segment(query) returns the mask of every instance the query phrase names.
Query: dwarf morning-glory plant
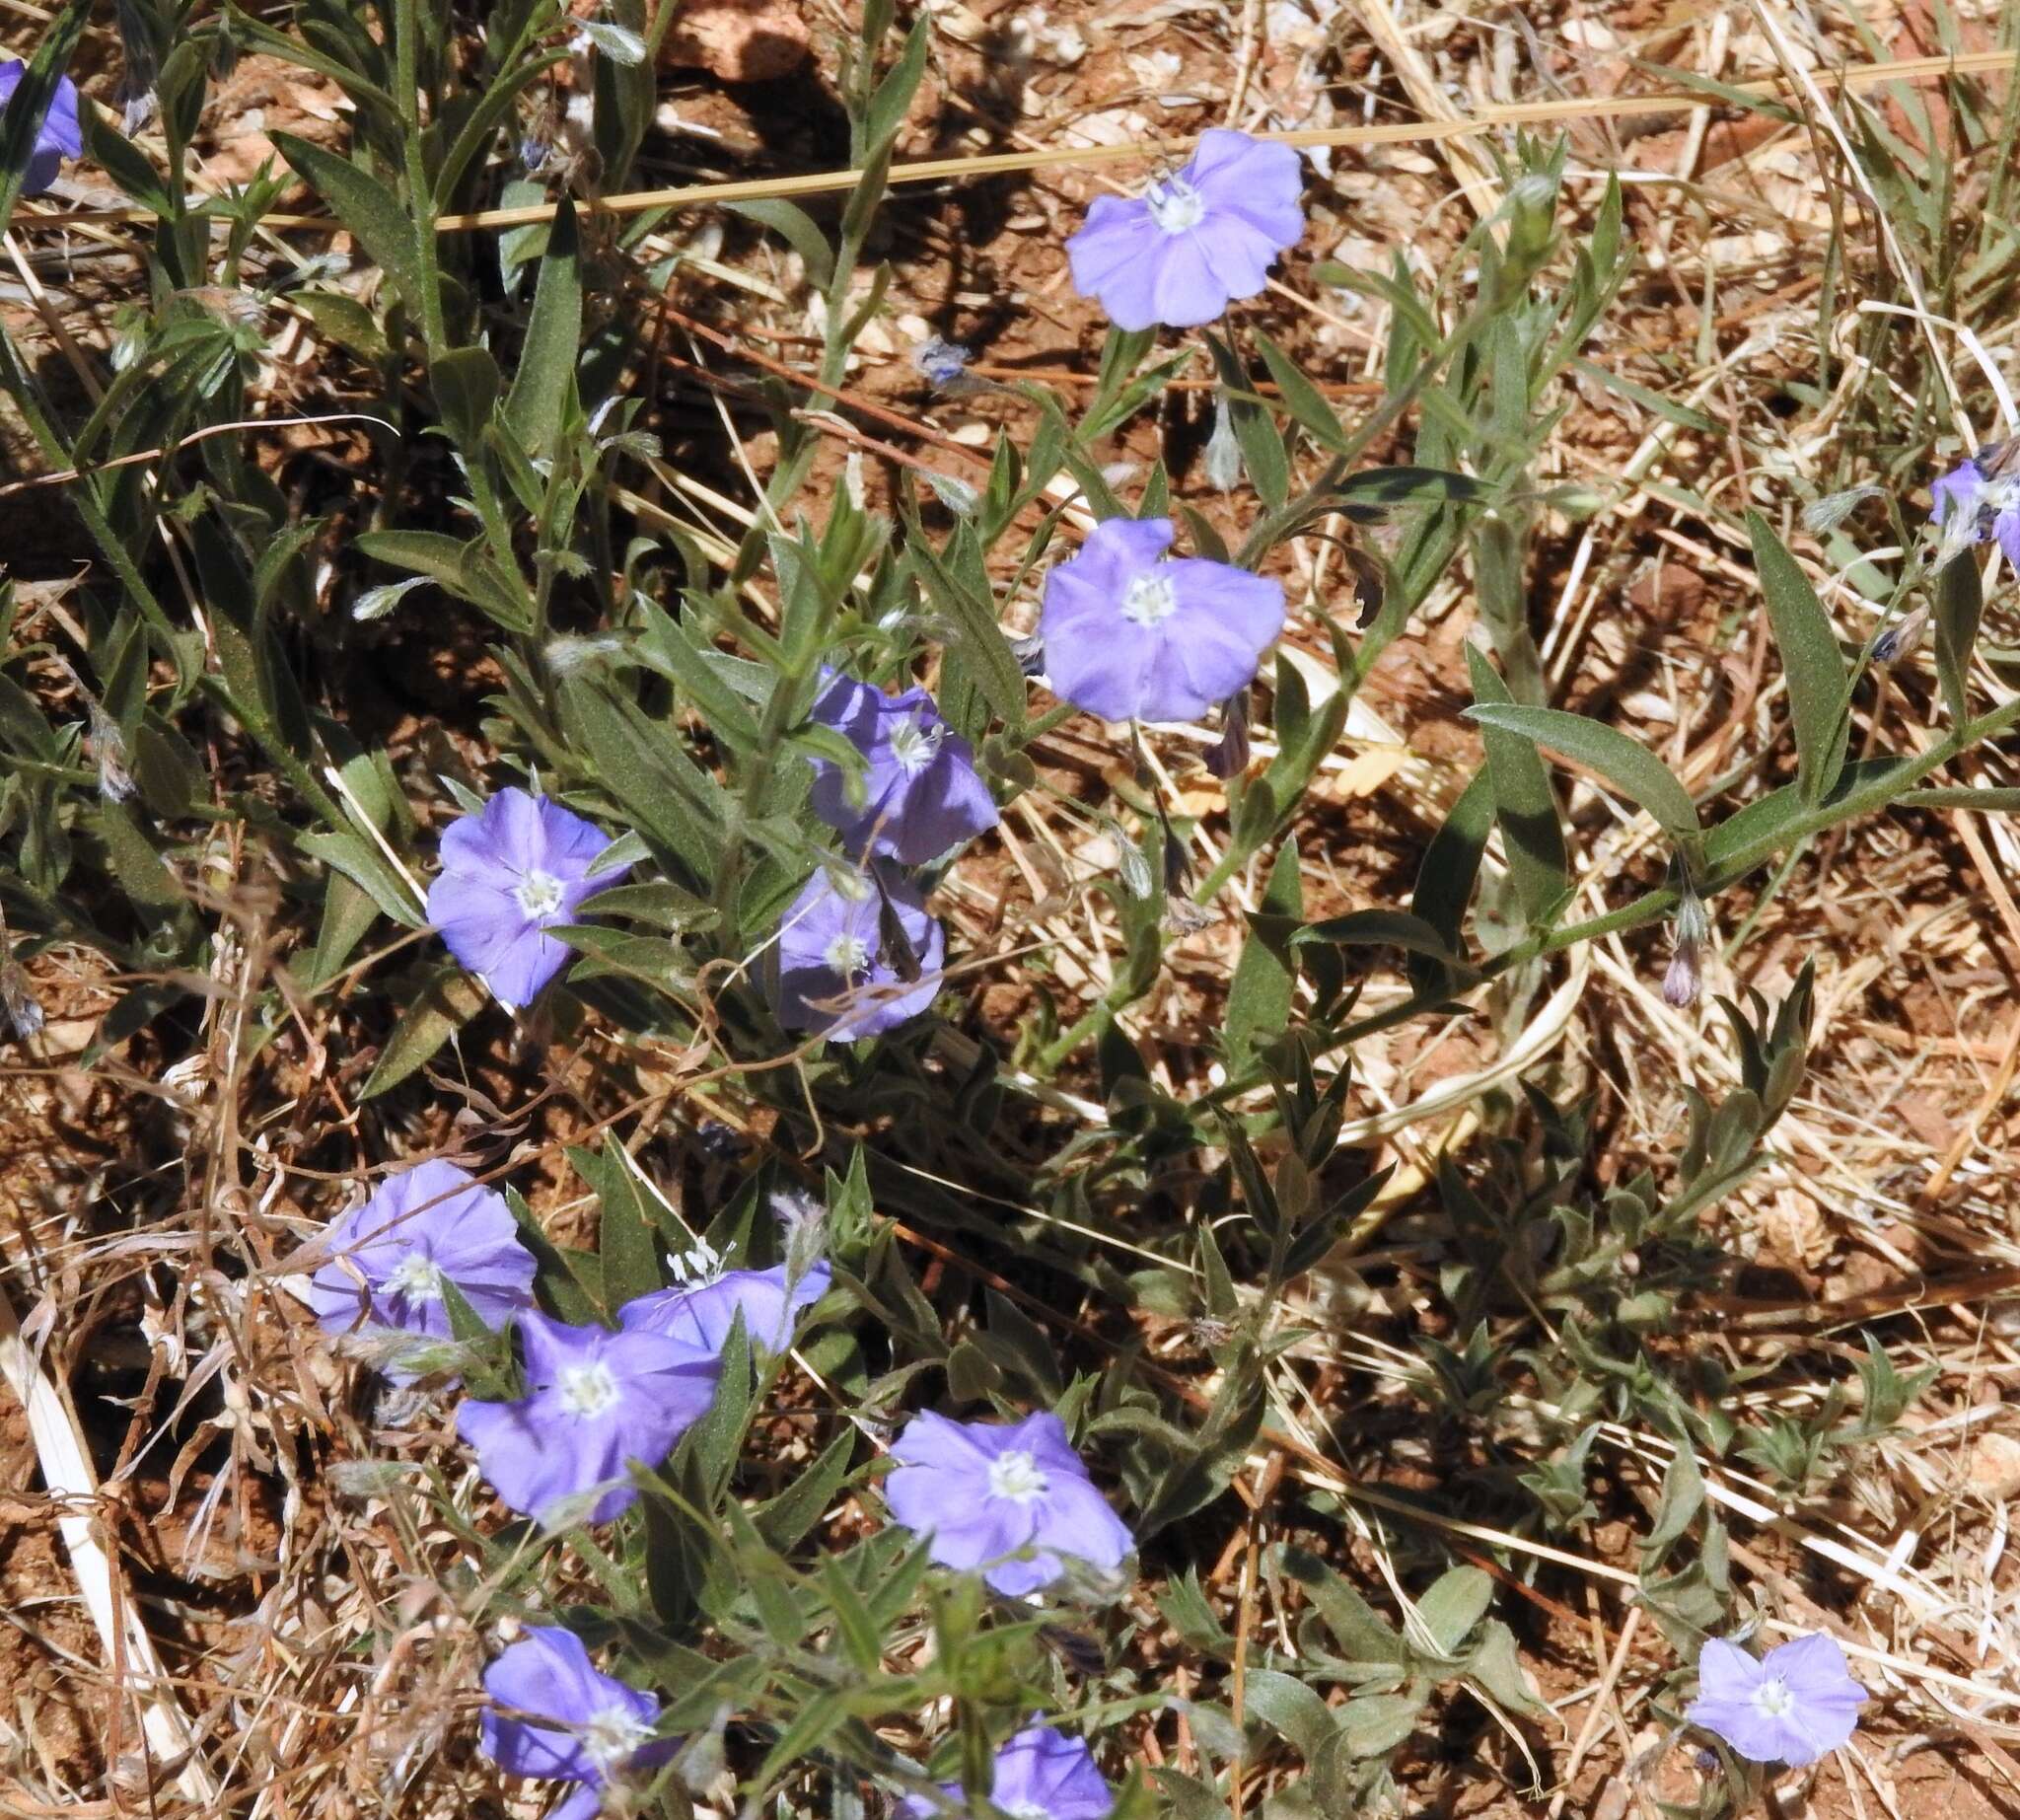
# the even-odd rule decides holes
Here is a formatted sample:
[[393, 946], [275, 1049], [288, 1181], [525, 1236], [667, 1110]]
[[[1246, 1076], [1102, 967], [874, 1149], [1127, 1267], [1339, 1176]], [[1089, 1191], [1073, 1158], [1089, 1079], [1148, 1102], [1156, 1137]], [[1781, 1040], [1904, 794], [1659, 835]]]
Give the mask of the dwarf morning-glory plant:
[[1106, 1571], [1116, 1568], [1132, 1552], [1134, 1538], [1097, 1491], [1056, 1415], [1041, 1411], [1016, 1423], [957, 1421], [930, 1412], [914, 1417], [890, 1449], [897, 1466], [881, 1490], [896, 1522], [928, 1538], [931, 1560], [959, 1569], [983, 1569], [986, 1583], [1005, 1595], [1020, 1596], [1051, 1585], [1067, 1573], [1067, 1557]]
[[895, 1029], [928, 1007], [938, 992], [945, 943], [942, 927], [925, 910], [917, 887], [891, 867], [880, 863], [867, 870], [828, 867], [817, 870], [784, 913], [777, 942], [772, 1000], [780, 1023], [789, 1030], [820, 1032], [831, 1041], [849, 1042]]
[[426, 910], [458, 962], [481, 979], [498, 1002], [514, 1010], [527, 1006], [567, 961], [571, 948], [545, 931], [574, 921], [582, 901], [616, 881], [617, 871], [591, 881], [589, 872], [612, 839], [593, 824], [545, 798], [510, 786], [491, 797], [479, 813], [463, 816], [443, 833], [440, 871], [429, 892]]
[[997, 823], [996, 804], [976, 769], [970, 744], [947, 727], [924, 689], [910, 688], [894, 696], [846, 676], [836, 676], [815, 703], [810, 718], [842, 734], [864, 757], [860, 803], [854, 802], [840, 764], [817, 759], [810, 800], [815, 813], [840, 836], [842, 846], [855, 859], [881, 854], [908, 866], [924, 865]]
[[1851, 1676], [1841, 1647], [1829, 1634], [1816, 1634], [1779, 1644], [1758, 1659], [1730, 1639], [1712, 1638], [1703, 1643], [1698, 1662], [1699, 1694], [1685, 1712], [1689, 1721], [1716, 1734], [1742, 1758], [1759, 1764], [1808, 1765], [1845, 1743], [1856, 1726], [1858, 1711], [1868, 1698], [1865, 1688]]
[[[46, 191], [59, 176], [62, 160], [80, 158], [83, 150], [78, 92], [69, 77], [58, 78], [50, 104], [37, 131], [22, 184], [23, 193], [33, 195]], [[4, 116], [28, 68], [21, 60], [0, 61], [0, 116]]]
[[1041, 626], [1047, 680], [1059, 698], [1110, 720], [1192, 721], [1254, 681], [1263, 649], [1281, 632], [1285, 618], [1284, 591], [1276, 581], [1215, 560], [1166, 556], [1175, 534], [1171, 520], [1112, 518], [1094, 527], [1078, 555], [1051, 570], [1046, 580]]
[[1118, 328], [1195, 327], [1218, 319], [1230, 301], [1256, 297], [1265, 286], [1269, 266], [1304, 234], [1302, 162], [1295, 149], [1225, 128], [1203, 132], [1191, 158], [1176, 173], [1153, 182], [1138, 197], [1099, 196], [1090, 204], [1085, 225], [1065, 243], [1074, 283], [1080, 294], [1096, 296]]
[[[1103, 1820], [1115, 1807], [1114, 1797], [1086, 1742], [1036, 1724], [1016, 1733], [994, 1754], [987, 1797], [992, 1806], [1017, 1820]], [[966, 1811], [959, 1784], [942, 1784], [943, 1798], [929, 1794], [908, 1796], [901, 1805], [901, 1820], [934, 1820]]]
[[578, 1789], [552, 1811], [549, 1820], [591, 1820], [603, 1807], [606, 1788], [642, 1783], [678, 1749], [678, 1741], [652, 1738], [661, 1709], [656, 1699], [595, 1669], [580, 1638], [560, 1627], [530, 1626], [520, 1640], [501, 1651], [484, 1670], [483, 1685], [492, 1705], [479, 1718], [482, 1753], [508, 1775], [578, 1783]]
[[420, 1338], [447, 1340], [452, 1336], [442, 1284], [452, 1282], [477, 1316], [494, 1329], [532, 1306], [536, 1260], [520, 1240], [517, 1223], [502, 1196], [451, 1162], [433, 1159], [390, 1177], [360, 1205], [330, 1224], [318, 1249], [328, 1256], [312, 1277], [308, 1298], [325, 1332], [339, 1335], [384, 1328]]
[[625, 1480], [628, 1461], [656, 1466], [710, 1405], [721, 1371], [715, 1350], [665, 1334], [565, 1324], [535, 1312], [520, 1319], [526, 1396], [512, 1403], [466, 1401], [458, 1411], [457, 1431], [477, 1453], [479, 1466], [504, 1502], [516, 1511], [549, 1523], [573, 1514], [570, 1501], [596, 1495], [580, 1518], [594, 1524], [609, 1521], [635, 1501], [637, 1492]]

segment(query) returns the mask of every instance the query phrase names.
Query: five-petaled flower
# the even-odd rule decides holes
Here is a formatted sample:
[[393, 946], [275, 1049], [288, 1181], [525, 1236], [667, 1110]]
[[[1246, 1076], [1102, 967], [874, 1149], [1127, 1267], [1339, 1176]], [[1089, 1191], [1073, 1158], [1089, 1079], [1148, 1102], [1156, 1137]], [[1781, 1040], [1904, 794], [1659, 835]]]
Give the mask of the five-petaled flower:
[[617, 1312], [623, 1330], [666, 1334], [719, 1353], [741, 1312], [748, 1338], [756, 1347], [775, 1355], [790, 1347], [799, 1315], [821, 1299], [831, 1285], [831, 1273], [827, 1263], [817, 1263], [789, 1283], [786, 1265], [763, 1270], [724, 1270], [694, 1281], [632, 1299]]
[[1166, 558], [1175, 532], [1170, 519], [1113, 519], [1097, 524], [1077, 556], [1051, 570], [1046, 580], [1041, 626], [1049, 685], [1058, 697], [1110, 720], [1193, 721], [1252, 682], [1263, 651], [1283, 628], [1284, 593], [1277, 581], [1205, 558]]
[[508, 1507], [545, 1522], [568, 1513], [556, 1510], [565, 1501], [595, 1495], [582, 1520], [606, 1523], [635, 1501], [637, 1492], [625, 1479], [627, 1461], [654, 1467], [666, 1458], [682, 1433], [707, 1411], [720, 1377], [720, 1358], [714, 1350], [663, 1334], [567, 1325], [539, 1313], [526, 1313], [519, 1323], [527, 1395], [514, 1403], [465, 1401], [458, 1413], [458, 1434], [476, 1450], [481, 1470]]
[[1136, 331], [1161, 324], [1175, 328], [1195, 327], [1218, 319], [1230, 301], [1258, 296], [1277, 255], [1300, 239], [1304, 229], [1301, 159], [1294, 149], [1222, 127], [1204, 132], [1188, 164], [1131, 198], [1101, 195], [1089, 207], [1085, 225], [1065, 243], [1073, 279], [1080, 294], [1096, 296], [1118, 328]]
[[[1038, 1724], [1016, 1733], [994, 1754], [988, 1799], [992, 1807], [1018, 1820], [1102, 1820], [1113, 1811], [1114, 1797], [1085, 1742]], [[968, 1812], [958, 1784], [941, 1784], [946, 1800], [931, 1794], [910, 1795], [900, 1806], [900, 1820], [944, 1820]]]
[[428, 895], [427, 910], [458, 962], [480, 978], [497, 1000], [512, 1010], [526, 1007], [562, 967], [571, 949], [545, 932], [549, 927], [574, 922], [582, 901], [618, 881], [620, 868], [591, 882], [587, 874], [612, 839], [594, 825], [545, 798], [510, 786], [488, 799], [480, 813], [463, 816], [444, 832], [441, 842], [442, 868]]
[[849, 1042], [890, 1031], [928, 1007], [938, 992], [945, 946], [943, 928], [926, 910], [916, 885], [880, 863], [864, 871], [828, 867], [816, 871], [782, 917], [772, 1000], [780, 1023], [789, 1030], [818, 1031], [834, 1042]]
[[[33, 195], [46, 191], [58, 177], [63, 159], [78, 159], [83, 152], [78, 92], [68, 76], [58, 79], [47, 110], [37, 131], [23, 182], [23, 193]], [[0, 120], [4, 117], [27, 71], [27, 65], [16, 58], [0, 63]]]
[[1863, 1686], [1851, 1677], [1841, 1647], [1829, 1634], [1816, 1634], [1778, 1645], [1758, 1660], [1731, 1640], [1712, 1638], [1703, 1643], [1698, 1662], [1699, 1696], [1685, 1712], [1688, 1720], [1716, 1734], [1742, 1758], [1761, 1764], [1808, 1765], [1846, 1742], [1856, 1725], [1858, 1710], [1868, 1697]]
[[508, 1775], [575, 1782], [581, 1786], [550, 1814], [549, 1820], [592, 1820], [603, 1805], [604, 1789], [613, 1784], [642, 1783], [679, 1748], [677, 1740], [653, 1738], [660, 1711], [658, 1700], [595, 1669], [579, 1637], [559, 1627], [532, 1626], [486, 1667], [482, 1682], [493, 1707], [479, 1718], [482, 1753]]
[[[477, 1315], [493, 1328], [532, 1306], [536, 1261], [520, 1240], [517, 1224], [503, 1197], [449, 1161], [434, 1158], [387, 1179], [364, 1203], [330, 1224], [318, 1249], [328, 1257], [313, 1275], [308, 1298], [325, 1332], [339, 1335], [379, 1328], [439, 1340], [452, 1336], [442, 1284], [451, 1281]], [[396, 1363], [388, 1371], [396, 1379], [404, 1376]]]
[[2009, 563], [2020, 569], [2020, 443], [2010, 441], [1986, 446], [1932, 483], [1933, 521], [1943, 530], [1946, 548], [1965, 548], [1995, 537]]
[[1068, 1572], [1066, 1557], [1112, 1571], [1131, 1553], [1134, 1540], [1095, 1487], [1056, 1415], [1041, 1411], [1016, 1423], [961, 1422], [928, 1412], [914, 1417], [890, 1450], [899, 1467], [883, 1482], [883, 1496], [896, 1522], [928, 1538], [931, 1560], [957, 1569], [982, 1568], [987, 1584], [1006, 1595], [1021, 1596], [1050, 1585]]
[[971, 745], [947, 727], [924, 689], [914, 687], [895, 695], [838, 674], [813, 706], [812, 720], [841, 733], [864, 757], [861, 805], [851, 802], [841, 764], [817, 759], [810, 800], [816, 814], [840, 835], [844, 849], [855, 859], [884, 854], [905, 865], [923, 865], [998, 823], [995, 803], [975, 768]]

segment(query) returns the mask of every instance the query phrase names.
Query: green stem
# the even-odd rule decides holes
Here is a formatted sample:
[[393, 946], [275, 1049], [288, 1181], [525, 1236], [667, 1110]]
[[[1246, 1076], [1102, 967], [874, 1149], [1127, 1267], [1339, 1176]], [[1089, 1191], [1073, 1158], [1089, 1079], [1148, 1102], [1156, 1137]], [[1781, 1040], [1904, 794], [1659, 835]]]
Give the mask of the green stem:
[[422, 162], [418, 65], [419, 34], [415, 0], [396, 0], [396, 100], [401, 123], [404, 171], [421, 280], [422, 328], [431, 360], [447, 350], [448, 340], [441, 289], [433, 198]]

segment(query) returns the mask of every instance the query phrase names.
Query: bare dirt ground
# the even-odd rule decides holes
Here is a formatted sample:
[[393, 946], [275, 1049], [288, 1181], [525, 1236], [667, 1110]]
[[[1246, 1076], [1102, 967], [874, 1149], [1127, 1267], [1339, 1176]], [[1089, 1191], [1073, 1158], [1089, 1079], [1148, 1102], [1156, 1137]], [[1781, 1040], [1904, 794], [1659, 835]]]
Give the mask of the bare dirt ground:
[[[503, 1812], [472, 1748], [475, 1657], [449, 1537], [342, 1485], [342, 1470], [390, 1450], [431, 1456], [447, 1418], [385, 1424], [306, 1329], [284, 1282], [286, 1252], [336, 1209], [366, 1151], [352, 1098], [383, 1038], [325, 999], [254, 1057], [238, 1047], [238, 1015], [296, 930], [235, 838], [208, 881], [234, 934], [200, 1007], [99, 1051], [115, 985], [80, 951], [34, 963], [48, 1028], [0, 1056], [0, 1249], [24, 1345], [9, 1355], [48, 1398], [42, 1431], [0, 1395], [0, 1814]], [[1573, 399], [1539, 484], [1619, 476], [1652, 441], [1641, 489], [1591, 524], [1552, 523], [1532, 562], [1534, 619], [1560, 704], [1615, 719], [1700, 785], [1758, 743], [1777, 681], [1743, 554], [1673, 498], [1741, 490], [1764, 463], [1825, 459], [1800, 443], [1819, 333], [1816, 266], [1838, 205], [1808, 128], [1720, 106], [1616, 117], [1609, 105], [1689, 71], [1727, 83], [1776, 73], [1776, 52], [1749, 11], [1689, 0], [1480, 12], [1372, 0], [933, 1], [935, 54], [905, 159], [1180, 139], [1214, 122], [1275, 128], [1450, 118], [1516, 103], [1564, 102], [1575, 196], [1597, 198], [1596, 171], [1628, 170], [1627, 223], [1644, 255], [1597, 357], [1653, 395], [1708, 411], [1719, 433], [1679, 430], [1634, 399], [1592, 385]], [[1926, 1820], [2020, 1813], [2020, 1636], [2008, 1502], [2020, 1490], [2016, 1070], [2020, 855], [2000, 821], [1927, 816], [1864, 822], [1728, 910], [1758, 917], [1714, 986], [1785, 993], [1805, 958], [1821, 970], [1814, 1067], [1767, 1169], [1719, 1210], [1721, 1241], [1744, 1259], [1725, 1340], [1733, 1361], [1803, 1347], [1842, 1365], [1876, 1322], [1900, 1370], [1938, 1370], [1904, 1431], [1827, 1498], [1779, 1511], [1765, 1488], [1739, 1486], [1737, 1569], [1798, 1624], [1819, 1613], [1864, 1648], [1854, 1667], [1884, 1697], [1849, 1752], [1785, 1788], [1783, 1811]], [[915, 487], [918, 464], [978, 481], [1009, 396], [931, 397], [906, 356], [928, 330], [973, 347], [980, 376], [1090, 376], [1103, 325], [1067, 282], [1058, 247], [1102, 182], [1135, 183], [1134, 166], [1063, 166], [902, 191], [884, 228], [892, 304], [859, 347], [824, 474], [865, 450], [873, 488]], [[1478, 1711], [1460, 1711], [1401, 1766], [1413, 1812], [1621, 1814], [1693, 1794], [1688, 1751], [1646, 1783], [1629, 1768], [1664, 1733], [1642, 1697], [1665, 1653], [1623, 1596], [1636, 1534], [1614, 1514], [1586, 1537], [1587, 1571], [1502, 1572], [1526, 1666], [1561, 1727], [1542, 1738], [1544, 1796]], [[1395, 904], [1479, 748], [1463, 722], [1470, 601], [1457, 574], [1378, 667], [1326, 777], [1306, 858], [1308, 907]], [[1375, 382], [1384, 307], [1312, 278], [1316, 259], [1439, 271], [1500, 187], [1485, 142], [1457, 138], [1338, 149], [1314, 160], [1313, 230], [1262, 306], [1261, 321], [1343, 398]], [[1598, 1091], [1607, 1180], [1677, 1149], [1685, 1084], [1733, 1075], [1717, 1013], [1663, 1003], [1661, 935], [1597, 943], [1539, 1005], [1531, 1077]], [[813, 4], [767, 29], [788, 73], [747, 82], [748, 36], [725, 28], [667, 70], [645, 182], [839, 168], [847, 142], [830, 95], [831, 14]], [[463, 1138], [522, 1161], [520, 1180], [551, 1236], [580, 1239], [584, 1215], [558, 1150], [603, 1108], [582, 1050], [560, 1081], [501, 1039], [464, 1049], [449, 1092], [397, 1133], [414, 1153]], [[1053, 942], [1056, 987], [1073, 995], [1107, 975], [1106, 927], [1056, 910], [1060, 888], [1102, 864], [1095, 827], [1026, 814], [964, 865], [948, 896], [968, 953]], [[732, 215], [678, 220], [676, 309], [778, 362], [804, 355], [811, 328], [794, 256]], [[1409, 1320], [1431, 1159], [1479, 1134], [1482, 1102], [1465, 1099], [1364, 1146], [1413, 1180], [1366, 1256], [1308, 1292], [1330, 1333]], [[377, 652], [368, 731], [404, 768], [479, 752], [477, 649], [405, 633]], [[768, 437], [706, 380], [748, 382], [752, 365], [669, 319], [659, 400], [671, 463], [733, 500], [768, 468]], [[0, 308], [33, 359], [89, 366], [111, 342], [132, 264], [98, 238], [35, 245], [35, 286], [0, 267]], [[204, 126], [210, 179], [250, 177], [279, 128], [335, 141], [333, 98], [296, 73], [249, 56]], [[1403, 1108], [1496, 1065], [1503, 1042], [1480, 1020], [1375, 1038], [1357, 1058], [1356, 1117]], [[1182, 949], [1134, 1024], [1164, 1042], [1174, 1082], [1193, 1078], [1241, 933], [1228, 917]], [[1846, 62], [2012, 42], [1989, 5], [1937, 15], [1916, 0], [1864, 13], [1868, 42], [1831, 6], [1814, 27]], [[1177, 496], [1228, 515], [1199, 471], [1204, 396], [1179, 390], [1161, 418], [1134, 422], [1111, 459], [1171, 464]], [[74, 526], [32, 494], [0, 500], [6, 568], [60, 593], [85, 551]], [[343, 367], [285, 317], [273, 334], [273, 410], [341, 403]], [[1117, 752], [1069, 727], [1041, 751], [1046, 774], [1092, 807], [1127, 777]], [[1589, 789], [1573, 796], [1598, 909], [1658, 864], [1612, 839]], [[1318, 1342], [1317, 1400], [1378, 1421], [1384, 1396], [1361, 1351]], [[1030, 1004], [1002, 965], [973, 977], [970, 1029], [1014, 1032]], [[1918, 741], [1934, 685], [1911, 675], [1854, 737]], [[1404, 1440], [1357, 1455], [1355, 1472], [1408, 1492], [1440, 1478]], [[1187, 1765], [1193, 1743], [1171, 1714], [1140, 1722], [1138, 1760]], [[1212, 841], [1218, 786], [1172, 747], [1162, 755]], [[335, 431], [271, 447], [291, 480], [346, 454]], [[1337, 556], [1315, 539], [1297, 552], [1320, 599], [1346, 592]], [[1823, 1546], [1848, 1534], [1892, 1565], [1887, 1578], [1850, 1571]], [[151, 1704], [114, 1697], [145, 1648], [165, 1671]], [[1852, 276], [1880, 256], [1872, 218], [1851, 211]], [[1620, 1449], [1620, 1509], [1646, 1498], [1649, 1470]], [[1241, 1577], [1232, 1548], [1209, 1589], [1231, 1606]], [[1979, 325], [2012, 372], [2012, 323]], [[103, 195], [85, 165], [67, 199]], [[82, 1450], [53, 1484], [66, 1430]], [[705, 1100], [678, 1117], [738, 1119]]]

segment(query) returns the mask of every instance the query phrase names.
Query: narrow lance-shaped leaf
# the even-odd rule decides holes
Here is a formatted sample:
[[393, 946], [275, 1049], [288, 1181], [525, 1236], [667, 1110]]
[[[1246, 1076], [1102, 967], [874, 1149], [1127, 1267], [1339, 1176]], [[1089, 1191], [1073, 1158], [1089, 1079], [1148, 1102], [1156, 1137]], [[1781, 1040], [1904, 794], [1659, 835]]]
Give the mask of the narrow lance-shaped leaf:
[[[1569, 887], [1568, 862], [1555, 794], [1534, 739], [1482, 721], [1482, 735], [1496, 815], [1507, 846], [1510, 875], [1528, 920], [1533, 926], [1548, 917]], [[1466, 654], [1476, 701], [1498, 706], [1515, 706], [1510, 690], [1484, 654], [1469, 646]]]
[[583, 314], [578, 232], [573, 204], [564, 196], [555, 215], [546, 253], [541, 263], [534, 304], [519, 365], [504, 406], [504, 417], [530, 455], [548, 453], [556, 442], [579, 351]]
[[1695, 839], [1698, 832], [1696, 811], [1688, 791], [1663, 762], [1626, 735], [1597, 720], [1561, 710], [1502, 703], [1479, 703], [1465, 712], [1480, 724], [1523, 736], [1593, 770], [1655, 817], [1666, 830], [1680, 839]]
[[1801, 790], [1805, 800], [1815, 804], [1828, 792], [1844, 761], [1846, 670], [1829, 616], [1798, 563], [1761, 514], [1749, 512], [1748, 525], [1763, 593], [1785, 673], [1796, 743]]
[[1967, 549], [1958, 552], [1943, 566], [1936, 579], [1933, 617], [1934, 651], [1940, 682], [1953, 724], [1962, 725], [1969, 717], [1969, 671], [1983, 611], [1982, 579], [1975, 552]]

